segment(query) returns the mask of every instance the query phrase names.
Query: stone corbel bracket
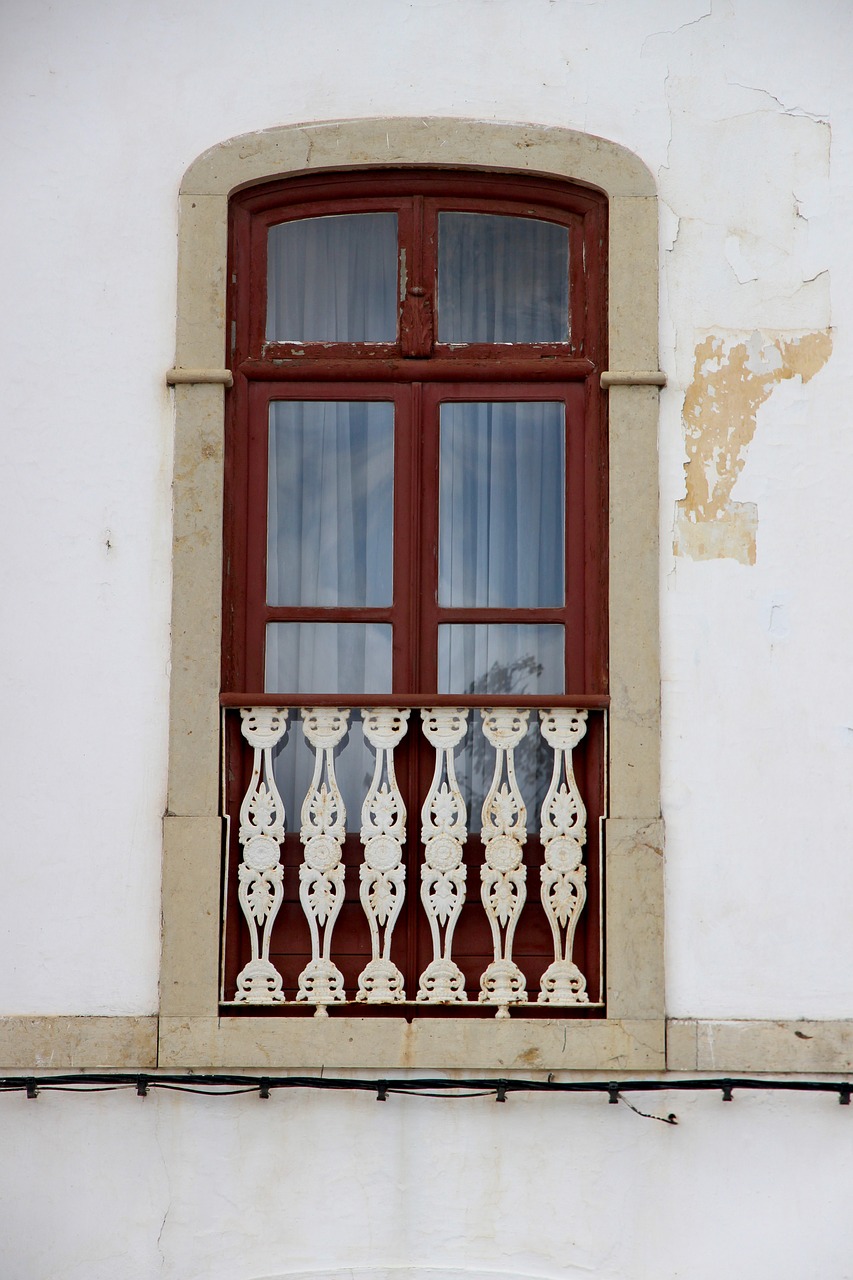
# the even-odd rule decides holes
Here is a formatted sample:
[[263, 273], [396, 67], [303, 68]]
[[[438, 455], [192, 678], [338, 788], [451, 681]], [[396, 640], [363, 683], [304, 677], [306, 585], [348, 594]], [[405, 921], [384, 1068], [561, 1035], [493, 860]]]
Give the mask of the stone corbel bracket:
[[608, 390], [612, 387], [629, 386], [652, 386], [661, 388], [667, 385], [667, 378], [665, 373], [661, 371], [615, 371], [605, 370], [600, 374], [600, 385], [603, 390]]
[[229, 369], [173, 368], [166, 373], [166, 383], [170, 386], [182, 384], [195, 384], [220, 385], [230, 389], [233, 385], [233, 375]]

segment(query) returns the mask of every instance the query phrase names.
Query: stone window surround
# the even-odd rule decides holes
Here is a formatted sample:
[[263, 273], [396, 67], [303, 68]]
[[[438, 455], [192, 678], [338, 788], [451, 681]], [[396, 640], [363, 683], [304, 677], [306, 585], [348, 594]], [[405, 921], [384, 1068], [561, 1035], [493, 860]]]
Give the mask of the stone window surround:
[[635, 157], [615, 144], [568, 130], [445, 119], [392, 119], [286, 126], [230, 140], [206, 152], [189, 168], [181, 188], [175, 405], [174, 570], [169, 798], [164, 827], [163, 916], [159, 1058], [160, 1066], [381, 1068], [555, 1069], [621, 1065], [630, 1071], [664, 1066], [662, 884], [659, 773], [657, 387], [645, 385], [614, 386], [609, 392], [611, 446], [610, 615], [611, 619], [610, 814], [605, 826], [607, 1019], [359, 1019], [298, 1019], [219, 1015], [220, 715], [219, 711], [223, 409], [225, 384], [212, 382], [224, 360], [228, 196], [242, 187], [298, 173], [377, 166], [434, 165], [563, 177], [605, 190], [610, 200], [609, 362], [612, 372], [657, 372], [657, 205], [652, 177]]
[[[11, 1070], [120, 1068], [449, 1069], [761, 1072], [853, 1072], [853, 1021], [677, 1019], [664, 1023], [662, 835], [659, 813], [657, 390], [657, 205], [653, 178], [637, 158], [616, 144], [571, 130], [445, 118], [364, 120], [288, 126], [234, 138], [207, 151], [189, 167], [181, 188], [176, 370], [168, 378], [175, 388], [174, 583], [169, 798], [164, 827], [161, 1003], [159, 1016], [0, 1017], [0, 1067]], [[421, 1025], [400, 1020], [218, 1017], [221, 820], [219, 816], [221, 532], [225, 302], [228, 195], [241, 187], [296, 173], [409, 163], [562, 176], [606, 191], [610, 205], [609, 360], [611, 463], [611, 815], [606, 824], [607, 1020], [424, 1020]]]

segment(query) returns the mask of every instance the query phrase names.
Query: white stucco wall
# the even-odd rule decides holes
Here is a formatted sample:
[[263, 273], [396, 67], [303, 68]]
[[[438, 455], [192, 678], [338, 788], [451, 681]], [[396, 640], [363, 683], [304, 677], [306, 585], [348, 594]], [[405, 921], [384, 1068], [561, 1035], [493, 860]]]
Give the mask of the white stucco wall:
[[[853, 255], [849, 233], [853, 187], [853, 8], [779, 0], [287, 0], [277, 3], [8, 0], [0, 14], [3, 290], [0, 344], [6, 450], [4, 496], [3, 808], [0, 1014], [144, 1014], [157, 1009], [161, 816], [165, 797], [168, 666], [171, 402], [163, 380], [174, 354], [177, 193], [183, 171], [203, 149], [236, 134], [287, 122], [378, 115], [455, 115], [571, 126], [632, 148], [658, 177], [662, 208], [661, 506], [668, 1013], [680, 1017], [853, 1018], [853, 791], [853, 679], [850, 668], [853, 433], [849, 429]], [[5, 1278], [257, 1277], [341, 1267], [439, 1267], [545, 1277], [662, 1278], [853, 1276], [847, 1207], [853, 1190], [848, 1111], [827, 1097], [639, 1099], [644, 1110], [680, 1113], [677, 1130], [592, 1099], [440, 1102], [294, 1096], [224, 1101], [120, 1095], [2, 1099]], [[750, 344], [754, 362], [831, 328], [831, 353], [809, 377], [781, 380], [759, 407], [731, 502], [757, 504], [754, 564], [673, 554], [677, 502], [685, 496], [683, 411], [699, 343]]]
[[[8, 3], [3, 16], [4, 242], [7, 247], [2, 342], [9, 467], [4, 508], [6, 610], [4, 801], [39, 860], [39, 884], [17, 838], [6, 845], [4, 892], [13, 905], [0, 980], [0, 1010], [18, 1013], [138, 1013], [156, 1008], [160, 818], [164, 797], [168, 644], [170, 402], [162, 378], [173, 357], [176, 191], [188, 162], [219, 139], [281, 122], [364, 115], [455, 114], [569, 125], [630, 146], [659, 177], [662, 206], [662, 365], [670, 377], [661, 412], [661, 514], [669, 1012], [680, 1016], [850, 1016], [852, 860], [845, 849], [852, 816], [853, 694], [846, 642], [853, 616], [846, 579], [851, 527], [847, 417], [853, 263], [847, 234], [853, 169], [848, 49], [853, 27], [849, 6], [744, 0], [734, 4], [479, 0], [337, 3], [131, 5], [87, 0], [71, 6]], [[761, 408], [733, 499], [759, 504], [755, 565], [672, 556], [675, 503], [684, 494], [682, 408], [698, 341], [713, 333], [734, 344], [759, 329], [765, 342], [831, 327], [832, 356], [804, 389], [798, 378], [777, 386]]]
[[[5, 1152], [0, 1187], [7, 1225], [0, 1240], [0, 1272], [6, 1280], [261, 1280], [286, 1275], [298, 1280], [391, 1280], [718, 1280], [721, 1275], [758, 1280], [850, 1279], [853, 1273], [850, 1244], [850, 1112], [825, 1095], [778, 1098], [737, 1095], [730, 1105], [711, 1095], [669, 1094], [634, 1098], [643, 1111], [679, 1116], [677, 1128], [643, 1118], [600, 1097], [488, 1099], [448, 1100], [301, 1095], [218, 1099], [157, 1094], [141, 1100], [130, 1093], [2, 1098]], [[391, 1268], [443, 1269], [431, 1275], [385, 1272]], [[69, 1156], [44, 1162], [47, 1144]]]

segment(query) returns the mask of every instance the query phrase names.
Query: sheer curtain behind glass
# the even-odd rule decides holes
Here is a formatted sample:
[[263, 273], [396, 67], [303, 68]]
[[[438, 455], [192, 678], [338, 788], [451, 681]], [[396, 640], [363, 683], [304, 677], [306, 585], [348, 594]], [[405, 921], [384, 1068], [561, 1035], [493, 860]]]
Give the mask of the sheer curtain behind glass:
[[[439, 584], [440, 606], [507, 609], [561, 607], [565, 600], [565, 408], [563, 403], [446, 403], [441, 406]], [[569, 336], [569, 229], [541, 219], [446, 211], [438, 216], [438, 339], [449, 343], [567, 343]], [[509, 622], [440, 624], [438, 638], [439, 691], [482, 695], [493, 693], [543, 695], [564, 691], [564, 630], [561, 625]], [[483, 740], [480, 717], [475, 714], [473, 731], [459, 756], [459, 775], [472, 797], [472, 813], [478, 812], [489, 783], [492, 753]], [[538, 730], [533, 727], [516, 753], [517, 778], [532, 813], [539, 811], [547, 782], [546, 760]]]
[[272, 226], [268, 235], [267, 341], [395, 342], [397, 327], [397, 219], [394, 213], [361, 213], [301, 219]]
[[[269, 453], [267, 603], [321, 607], [385, 605], [391, 602], [392, 551], [393, 413], [391, 404], [313, 402], [271, 405]], [[397, 219], [394, 213], [365, 213], [295, 220], [272, 227], [268, 233], [267, 341], [394, 342], [397, 330]], [[391, 627], [384, 624], [306, 622], [268, 624], [266, 638], [266, 689], [295, 692], [385, 692], [391, 689]], [[371, 757], [355, 714], [348, 735], [336, 750], [339, 781], [347, 809], [347, 827], [358, 829], [365, 779], [370, 777]], [[292, 829], [311, 777], [313, 757], [296, 722], [291, 724], [289, 745], [276, 753], [276, 773]]]
[[565, 408], [562, 402], [451, 402], [440, 405], [440, 496], [439, 605], [453, 607], [528, 608], [562, 606], [564, 599]]
[[269, 445], [267, 600], [271, 606], [383, 606], [392, 603], [393, 404], [379, 401], [275, 401], [270, 406]]
[[569, 244], [567, 227], [542, 220], [489, 214], [448, 212], [439, 214], [439, 309], [438, 338], [443, 343], [514, 343], [567, 342], [569, 337], [568, 282]]
[[[562, 608], [565, 598], [565, 409], [564, 402], [446, 402], [440, 407], [439, 562], [438, 596], [441, 607], [512, 609]], [[509, 619], [505, 621], [441, 623], [438, 630], [439, 691], [443, 693], [547, 695], [564, 691], [564, 628], [559, 624]], [[472, 812], [477, 813], [488, 785], [493, 754], [483, 741], [479, 715], [474, 715], [473, 734], [459, 755], [459, 775], [472, 795]], [[538, 813], [547, 781], [547, 767], [536, 725], [516, 753], [517, 778], [526, 802]]]
[[[273, 606], [379, 608], [391, 604], [393, 544], [393, 405], [387, 402], [339, 401], [276, 401], [270, 405], [267, 564], [267, 603]], [[266, 690], [285, 693], [339, 693], [386, 692], [391, 688], [392, 626], [374, 622], [301, 620], [268, 623], [266, 631]], [[354, 712], [350, 732], [337, 750], [339, 779], [351, 828], [358, 828], [365, 779], [370, 777], [371, 756], [362, 739], [358, 715]], [[276, 773], [292, 826], [311, 778], [314, 756], [303, 741], [298, 721], [290, 729], [290, 743], [277, 753]]]

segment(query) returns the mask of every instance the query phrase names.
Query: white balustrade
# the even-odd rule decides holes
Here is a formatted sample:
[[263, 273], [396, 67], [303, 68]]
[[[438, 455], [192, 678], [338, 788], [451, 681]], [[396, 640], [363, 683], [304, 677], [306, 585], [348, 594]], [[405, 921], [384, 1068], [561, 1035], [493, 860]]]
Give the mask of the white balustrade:
[[[349, 709], [309, 707], [301, 710], [303, 734], [314, 753], [313, 775], [301, 808], [299, 902], [310, 936], [311, 956], [297, 979], [296, 1000], [314, 1006], [315, 1016], [327, 1016], [327, 1007], [353, 1000], [366, 1004], [452, 1004], [468, 1002], [465, 977], [452, 952], [455, 934], [466, 899], [467, 806], [456, 774], [455, 757], [469, 730], [469, 710], [457, 707], [430, 707], [421, 709], [422, 733], [435, 755], [432, 780], [421, 810], [420, 903], [428, 924], [433, 953], [413, 994], [406, 994], [404, 976], [391, 954], [406, 899], [406, 809], [395, 771], [395, 753], [406, 735], [410, 711], [396, 707], [362, 709], [363, 736], [374, 752], [374, 768], [361, 805], [359, 897], [370, 934], [371, 953], [349, 997], [332, 953], [334, 928], [344, 901], [346, 876], [343, 855], [347, 816], [336, 774], [336, 752], [348, 732]], [[529, 730], [530, 712], [514, 708], [482, 708], [483, 737], [494, 751], [494, 768], [481, 813], [480, 901], [491, 931], [493, 958], [479, 979], [479, 1002], [495, 1006], [498, 1019], [529, 1000], [525, 976], [512, 951], [521, 913], [543, 910], [552, 934], [554, 957], [542, 977], [537, 1002], [556, 1007], [589, 1004], [587, 981], [571, 954], [587, 892], [584, 856], [587, 813], [574, 773], [573, 753], [587, 731], [588, 712], [568, 707], [539, 710], [539, 732], [553, 754], [550, 784], [541, 809], [541, 907], [527, 902], [525, 853], [528, 811], [516, 774], [515, 754]], [[280, 851], [285, 838], [285, 810], [273, 773], [272, 748], [286, 744], [288, 709], [255, 707], [241, 709], [242, 733], [254, 753], [251, 779], [240, 808], [238, 898], [249, 936], [251, 957], [236, 979], [236, 1002], [274, 1006], [285, 1001], [282, 976], [269, 959], [271, 935], [285, 895]], [[415, 903], [406, 908], [411, 927]]]

